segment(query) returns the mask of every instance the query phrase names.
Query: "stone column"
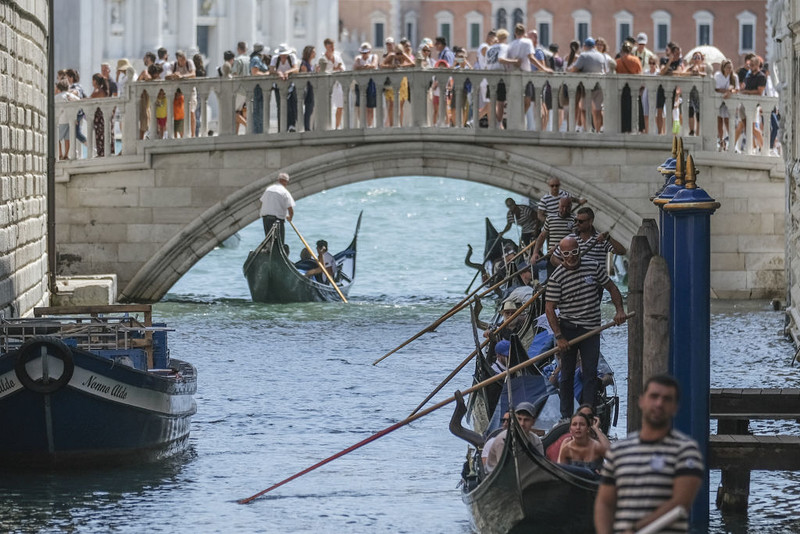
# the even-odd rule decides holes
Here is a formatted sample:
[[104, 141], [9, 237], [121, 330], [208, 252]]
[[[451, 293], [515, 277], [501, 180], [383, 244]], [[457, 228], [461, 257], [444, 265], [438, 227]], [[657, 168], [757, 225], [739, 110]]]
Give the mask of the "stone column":
[[[177, 12], [176, 30], [177, 34], [177, 48], [184, 50], [187, 55], [187, 59], [191, 61], [191, 49], [196, 47], [197, 41], [196, 27], [197, 25], [197, 0], [179, 0]], [[171, 55], [174, 59], [174, 51]]]
[[262, 17], [268, 20], [269, 25], [269, 29], [267, 33], [265, 45], [275, 49], [281, 43], [286, 43], [291, 45], [291, 33], [294, 26], [293, 15], [289, 0], [274, 0], [262, 7]]
[[141, 41], [144, 51], [152, 51], [154, 54], [158, 48], [162, 45], [161, 36], [163, 21], [163, 12], [161, 8], [161, 4], [159, 0], [140, 0], [141, 4], [141, 26], [142, 28]]

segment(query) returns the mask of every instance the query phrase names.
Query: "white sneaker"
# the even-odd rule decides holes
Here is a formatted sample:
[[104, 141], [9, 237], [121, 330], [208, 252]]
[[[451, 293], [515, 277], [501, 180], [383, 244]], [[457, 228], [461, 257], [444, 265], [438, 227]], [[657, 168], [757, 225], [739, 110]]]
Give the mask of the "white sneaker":
[[583, 127], [581, 126], [577, 126], [575, 130], [577, 134], [578, 133], [583, 132]]

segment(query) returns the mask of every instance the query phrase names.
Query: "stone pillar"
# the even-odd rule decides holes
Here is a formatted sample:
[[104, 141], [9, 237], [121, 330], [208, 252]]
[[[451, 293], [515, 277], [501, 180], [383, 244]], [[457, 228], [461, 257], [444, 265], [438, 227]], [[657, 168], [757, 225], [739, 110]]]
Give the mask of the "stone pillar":
[[[197, 46], [197, 36], [196, 32], [197, 20], [197, 0], [179, 0], [176, 25], [177, 41], [177, 48], [185, 51], [187, 55], [187, 60], [191, 61], [191, 50]], [[174, 59], [174, 51], [171, 51], [171, 59]]]
[[161, 35], [163, 22], [163, 12], [161, 8], [161, 2], [158, 0], [140, 0], [141, 4], [142, 33], [141, 38], [144, 51], [152, 51], [154, 54], [158, 48], [162, 45]]
[[275, 49], [281, 43], [291, 44], [291, 32], [294, 26], [294, 22], [292, 19], [293, 11], [291, 8], [289, 0], [273, 0], [268, 10], [265, 5], [261, 16], [269, 21], [269, 31], [266, 37], [265, 45]]
[[[696, 439], [704, 456], [708, 459], [710, 375], [710, 217], [721, 205], [696, 185], [696, 173], [692, 157], [688, 156], [685, 188], [677, 193], [663, 208], [674, 220], [675, 244], [672, 282], [673, 290], [672, 335], [670, 341], [672, 357], [671, 372], [681, 385], [682, 394], [674, 427]], [[703, 531], [707, 531], [709, 510], [708, 471], [706, 469], [703, 483], [692, 509], [692, 526]]]

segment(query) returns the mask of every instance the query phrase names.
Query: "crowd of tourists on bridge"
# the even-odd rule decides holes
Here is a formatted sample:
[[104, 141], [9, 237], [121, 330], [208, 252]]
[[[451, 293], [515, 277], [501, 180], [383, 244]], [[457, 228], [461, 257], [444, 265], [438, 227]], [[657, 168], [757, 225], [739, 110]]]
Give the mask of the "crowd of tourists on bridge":
[[[202, 55], [177, 51], [173, 62], [166, 47], [143, 55], [144, 67], [138, 74], [128, 59], [119, 59], [115, 73], [106, 62], [92, 78], [91, 98], [123, 96], [126, 83], [216, 76], [226, 78], [265, 76], [274, 79], [267, 90], [274, 91], [276, 107], [286, 102], [286, 132], [299, 131], [298, 119], [302, 116], [302, 131], [314, 130], [315, 97], [312, 83], [289, 83], [283, 99], [274, 80], [295, 80], [295, 74], [405, 69], [515, 71], [547, 73], [569, 72], [606, 75], [621, 74], [651, 76], [713, 77], [716, 90], [725, 99], [734, 94], [777, 96], [767, 66], [756, 54], [747, 54], [736, 68], [732, 60], [715, 58], [713, 63], [697, 49], [686, 59], [678, 43], [669, 42], [662, 57], [648, 49], [648, 36], [644, 31], [626, 39], [615, 52], [602, 37], [570, 42], [563, 56], [558, 44], [539, 45], [537, 32], [517, 23], [511, 33], [504, 29], [489, 31], [474, 56], [461, 46], [451, 46], [445, 37], [425, 38], [415, 47], [408, 39], [386, 38], [381, 50], [364, 41], [352, 63], [347, 66], [333, 39], [324, 39], [324, 52], [318, 55], [314, 45], [305, 46], [300, 53], [285, 43], [272, 50], [259, 43], [237, 42], [236, 51], [225, 51], [223, 65], [209, 69]], [[542, 129], [554, 131], [604, 132], [605, 95], [599, 85], [589, 89], [580, 84], [571, 96], [566, 85], [552, 84], [552, 75], [536, 88], [531, 81], [524, 87], [524, 119], [528, 129], [536, 128], [533, 113], [538, 112]], [[492, 88], [485, 78], [474, 86], [469, 80], [464, 83], [460, 110], [456, 110], [456, 89], [453, 77], [436, 73], [428, 81], [429, 126], [505, 127], [508, 114], [506, 87], [502, 80]], [[383, 127], [408, 125], [410, 90], [407, 76], [397, 85], [391, 85], [388, 77], [381, 89], [371, 77], [365, 89], [350, 86], [348, 103], [352, 106], [351, 126], [358, 126], [362, 97], [365, 101], [365, 127], [377, 127], [375, 112], [380, 95], [383, 105]], [[201, 111], [195, 87], [185, 95], [179, 88], [172, 97], [172, 128], [167, 128], [169, 98], [162, 88], [157, 91], [155, 103], [156, 137], [212, 135], [201, 123]], [[655, 124], [656, 134], [679, 133], [686, 115], [690, 136], [700, 135], [700, 97], [695, 85], [684, 95], [679, 86], [668, 92], [659, 86], [655, 99]], [[743, 150], [747, 118], [743, 105], [729, 107], [723, 103], [717, 112], [717, 149], [726, 151], [732, 137], [737, 152]], [[237, 95], [234, 120], [237, 133], [264, 133], [264, 91], [258, 84], [251, 95]], [[638, 94], [638, 124], [634, 124], [630, 101], [620, 104], [622, 133], [649, 133], [650, 94], [643, 85]], [[75, 68], [60, 71], [56, 97], [67, 101], [87, 97]], [[342, 129], [345, 88], [337, 80], [331, 94], [332, 128]], [[94, 126], [95, 156], [104, 156], [103, 135], [108, 124], [99, 109], [88, 117]], [[151, 137], [151, 103], [145, 91], [139, 106], [139, 138]], [[60, 158], [69, 157], [70, 118], [61, 115], [59, 120]], [[771, 121], [769, 145], [771, 155], [777, 155], [781, 147], [777, 139], [779, 115], [772, 109], [767, 120]], [[752, 129], [753, 147], [761, 151], [764, 114], [759, 107]], [[85, 116], [77, 116], [76, 139], [82, 143], [86, 140], [80, 125]], [[473, 124], [474, 106], [478, 106], [478, 125]], [[570, 124], [570, 106], [574, 107], [574, 124]], [[112, 126], [111, 153], [115, 151]], [[188, 130], [184, 125], [188, 109]], [[120, 120], [118, 112], [112, 125]]]

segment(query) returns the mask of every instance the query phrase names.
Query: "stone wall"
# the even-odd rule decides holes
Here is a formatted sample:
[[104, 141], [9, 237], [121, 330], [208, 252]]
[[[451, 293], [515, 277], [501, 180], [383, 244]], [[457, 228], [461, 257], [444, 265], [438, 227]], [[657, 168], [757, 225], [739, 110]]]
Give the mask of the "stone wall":
[[800, 70], [800, 0], [769, 0], [767, 8], [768, 20], [768, 40], [770, 47], [768, 59], [775, 65], [779, 81], [776, 87], [780, 94], [781, 131], [780, 135], [786, 171], [785, 189], [786, 194], [785, 236], [786, 252], [785, 257], [787, 316], [787, 330], [792, 336], [796, 344], [800, 344], [800, 313], [797, 308], [800, 301], [800, 250], [797, 243], [800, 238], [800, 205], [798, 201], [800, 172], [800, 152], [797, 133], [799, 108], [796, 103], [799, 86], [796, 78]]
[[[258, 198], [281, 169], [291, 175], [290, 191], [298, 199], [358, 181], [397, 176], [431, 176], [475, 181], [499, 187], [530, 199], [544, 195], [547, 176], [558, 176], [566, 189], [587, 199], [597, 214], [597, 228], [611, 230], [617, 240], [627, 244], [643, 219], [659, 216], [649, 197], [663, 183], [655, 168], [669, 153], [663, 140], [647, 141], [643, 135], [626, 143], [608, 134], [585, 140], [564, 139], [543, 149], [532, 136], [507, 137], [503, 132], [482, 131], [483, 144], [477, 145], [469, 132], [452, 129], [442, 135], [432, 128], [396, 129], [365, 136], [345, 131], [297, 141], [252, 141], [239, 138], [210, 137], [150, 144], [147, 157], [137, 164], [125, 156], [62, 165], [72, 173], [57, 183], [57, 237], [60, 275], [116, 273], [122, 301], [157, 302], [187, 270], [220, 242], [258, 217]], [[714, 298], [779, 298], [784, 292], [784, 177], [779, 159], [750, 156], [735, 158], [718, 152], [692, 151], [699, 171], [698, 184], [723, 205], [711, 218], [711, 279]], [[700, 143], [700, 138], [685, 138], [687, 148]]]
[[0, 2], [0, 270], [0, 313], [6, 316], [28, 315], [34, 307], [47, 303], [46, 189], [47, 137], [46, 133], [47, 85], [47, 2], [43, 0], [29, 0], [9, 1]]

